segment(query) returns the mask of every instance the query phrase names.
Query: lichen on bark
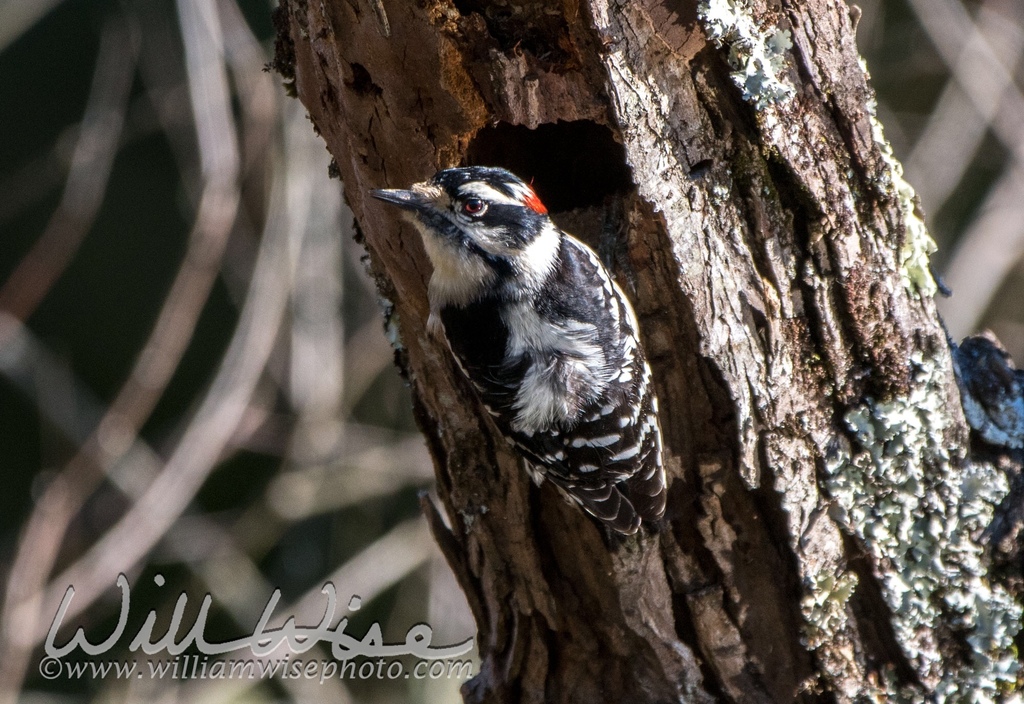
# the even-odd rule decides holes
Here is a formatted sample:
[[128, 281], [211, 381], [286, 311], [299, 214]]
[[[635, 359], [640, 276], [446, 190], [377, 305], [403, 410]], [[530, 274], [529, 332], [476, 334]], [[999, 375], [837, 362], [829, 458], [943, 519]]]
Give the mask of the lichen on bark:
[[[506, 0], [496, 3], [438, 0], [388, 4], [388, 33], [359, 2], [291, 0], [282, 15], [296, 88], [335, 158], [368, 248], [372, 272], [390, 303], [388, 317], [413, 394], [417, 417], [437, 464], [439, 510], [427, 501], [430, 522], [477, 619], [483, 671], [463, 692], [469, 702], [673, 701], [836, 702], [937, 697], [957, 686], [1007, 702], [1016, 663], [1011, 643], [1019, 608], [988, 575], [979, 536], [1005, 486], [991, 466], [971, 461], [945, 336], [931, 300], [930, 239], [877, 121], [846, 6], [824, 0], [727, 0], [647, 2]], [[426, 333], [428, 264], [416, 236], [365, 197], [369, 188], [407, 186], [446, 166], [480, 161], [509, 166], [534, 183], [558, 222], [603, 252], [635, 306], [660, 397], [670, 485], [668, 519], [659, 532], [612, 542], [546, 487], [532, 488], [439, 341]]]
[[728, 62], [733, 69], [732, 78], [743, 92], [743, 97], [760, 110], [770, 104], [783, 102], [793, 97], [795, 89], [782, 74], [788, 51], [793, 47], [789, 30], [778, 28], [761, 28], [753, 17], [750, 6], [743, 0], [702, 0], [698, 6], [698, 14], [709, 38], [728, 51]]
[[[847, 411], [845, 419], [854, 437], [854, 448], [838, 449], [826, 462], [826, 486], [837, 503], [836, 519], [866, 544], [879, 564], [888, 565], [882, 576], [883, 593], [891, 611], [896, 634], [920, 677], [939, 702], [994, 702], [1015, 685], [1020, 668], [1013, 640], [1021, 627], [1021, 606], [1000, 586], [989, 582], [978, 539], [1009, 489], [1005, 476], [988, 464], [965, 461], [962, 443], [952, 442], [941, 407], [943, 375], [949, 360], [928, 359], [918, 354], [910, 360], [915, 370], [910, 394], [884, 401], [867, 398], [863, 404]], [[943, 653], [941, 639], [954, 635], [970, 648], [965, 658]], [[886, 692], [895, 701], [907, 700], [905, 689]], [[909, 700], [922, 700], [921, 693], [913, 693]]]

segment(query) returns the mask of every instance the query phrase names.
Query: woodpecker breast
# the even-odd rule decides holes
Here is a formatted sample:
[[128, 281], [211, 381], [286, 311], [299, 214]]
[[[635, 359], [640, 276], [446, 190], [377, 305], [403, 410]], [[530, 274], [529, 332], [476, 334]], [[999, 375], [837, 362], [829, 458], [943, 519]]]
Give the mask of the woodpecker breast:
[[626, 297], [591, 249], [555, 226], [531, 187], [504, 169], [472, 167], [440, 171], [434, 178], [407, 191], [375, 191], [372, 195], [409, 211], [435, 268], [430, 283], [431, 314], [442, 324], [451, 352], [502, 433], [522, 457], [535, 480], [549, 479], [568, 498], [619, 533], [634, 534], [642, 521], [657, 522], [665, 511], [665, 486], [660, 429], [650, 370], [639, 341], [637, 319]]

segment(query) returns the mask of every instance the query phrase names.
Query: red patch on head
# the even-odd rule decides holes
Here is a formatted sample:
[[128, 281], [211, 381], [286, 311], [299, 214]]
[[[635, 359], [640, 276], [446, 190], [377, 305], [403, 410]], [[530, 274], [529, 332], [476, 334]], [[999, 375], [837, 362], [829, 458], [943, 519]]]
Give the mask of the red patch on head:
[[522, 204], [539, 214], [547, 214], [548, 211], [533, 189], [528, 186], [528, 191], [522, 200]]

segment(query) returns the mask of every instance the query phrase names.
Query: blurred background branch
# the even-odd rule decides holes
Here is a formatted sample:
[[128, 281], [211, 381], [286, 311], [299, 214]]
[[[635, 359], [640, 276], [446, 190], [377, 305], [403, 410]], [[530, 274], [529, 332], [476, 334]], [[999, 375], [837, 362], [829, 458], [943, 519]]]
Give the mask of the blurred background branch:
[[[115, 619], [114, 578], [124, 571], [148, 607], [169, 614], [178, 595], [210, 593], [216, 604], [208, 638], [218, 640], [250, 632], [275, 587], [292, 603], [274, 612], [306, 624], [319, 619], [325, 580], [364, 599], [359, 628], [378, 620], [395, 639], [429, 614], [433, 588], [453, 589], [417, 510], [417, 492], [431, 485], [430, 460], [411, 422], [406, 389], [391, 369], [391, 354], [337, 182], [327, 179], [328, 157], [297, 101], [289, 100], [269, 72], [270, 5], [224, 1], [15, 3], [0, 4], [0, 18], [9, 18], [0, 60], [19, 64], [37, 92], [24, 91], [18, 100], [46, 103], [72, 85], [81, 56], [93, 56], [93, 75], [77, 123], [49, 107], [35, 125], [11, 110], [1, 178], [0, 215], [9, 245], [0, 259], [0, 412], [4, 418], [4, 457], [12, 482], [1, 514], [0, 701], [178, 698], [213, 702], [250, 695], [354, 701], [345, 680], [268, 682], [107, 681], [48, 683], [33, 672], [43, 638], [68, 583], [77, 589], [65, 620], [101, 633]], [[448, 698], [462, 682], [388, 683], [356, 683], [360, 701]], [[447, 594], [448, 610], [437, 634], [456, 642], [473, 633], [465, 606]], [[50, 75], [41, 57], [53, 49], [71, 68]], [[156, 573], [167, 579], [162, 590], [151, 586]]]
[[[413, 624], [427, 619], [441, 642], [460, 642], [473, 632], [468, 610], [419, 517], [417, 493], [430, 487], [433, 473], [382, 328], [380, 311], [338, 182], [327, 178], [328, 156], [300, 107], [263, 68], [272, 52], [271, 6], [262, 0], [0, 0], [0, 121], [6, 129], [0, 152], [0, 431], [5, 488], [0, 497], [0, 701], [222, 701], [240, 698], [377, 702], [451, 701], [461, 681], [333, 681], [324, 688], [304, 682], [129, 681], [48, 682], [33, 671], [45, 632], [68, 583], [77, 591], [65, 623], [82, 624], [95, 642], [117, 622], [116, 573], [125, 571], [144, 611], [169, 614], [179, 593], [214, 596], [210, 640], [249, 633], [275, 587], [285, 594], [278, 612], [312, 624], [323, 614], [322, 583], [333, 580], [342, 602], [358, 593], [364, 606], [351, 616], [357, 634], [377, 620], [395, 641]], [[858, 36], [879, 94], [880, 114], [941, 248], [934, 264], [955, 294], [940, 304], [954, 338], [991, 327], [1018, 361], [1024, 359], [1024, 107], [1020, 64], [1024, 50], [1024, 6], [1011, 0], [866, 0]]]

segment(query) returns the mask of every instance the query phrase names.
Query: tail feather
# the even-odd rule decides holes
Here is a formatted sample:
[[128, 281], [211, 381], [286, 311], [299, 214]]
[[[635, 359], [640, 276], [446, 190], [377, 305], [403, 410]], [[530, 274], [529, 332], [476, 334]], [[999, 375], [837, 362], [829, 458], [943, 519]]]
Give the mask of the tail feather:
[[636, 534], [641, 522], [641, 516], [620, 489], [621, 485], [607, 483], [591, 487], [568, 484], [551, 477], [552, 482], [570, 499], [581, 506], [589, 513], [617, 532], [628, 535]]
[[666, 507], [666, 480], [663, 466], [651, 466], [650, 468], [640, 472], [620, 483], [618, 487], [636, 511], [645, 522], [652, 523], [656, 522], [663, 517]]

